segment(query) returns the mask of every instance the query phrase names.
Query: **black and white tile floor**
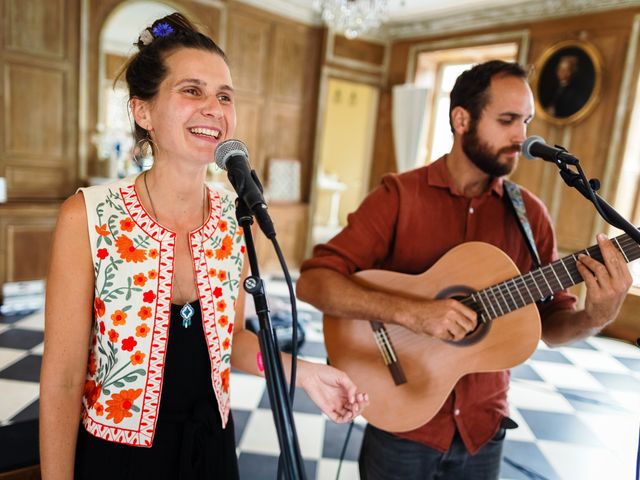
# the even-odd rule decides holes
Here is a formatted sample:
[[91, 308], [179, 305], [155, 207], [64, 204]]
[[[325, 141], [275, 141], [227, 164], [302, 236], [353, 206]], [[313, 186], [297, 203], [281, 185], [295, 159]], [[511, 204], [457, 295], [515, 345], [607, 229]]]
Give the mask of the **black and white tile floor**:
[[[542, 343], [529, 361], [512, 370], [512, 384], [509, 397], [512, 416], [521, 427], [508, 432], [501, 475], [502, 479], [574, 480], [633, 479], [636, 466], [640, 413], [640, 349], [618, 341], [597, 337], [556, 349], [549, 349]], [[43, 341], [43, 314], [37, 313], [26, 316], [0, 317], [0, 427], [36, 418], [38, 407], [38, 381]], [[247, 479], [276, 479], [278, 444], [264, 380], [239, 373], [232, 373], [232, 399], [241, 476]], [[294, 405], [294, 413], [301, 451], [309, 479], [335, 479], [348, 425], [334, 425], [322, 415], [300, 389]], [[324, 362], [325, 356], [319, 313], [303, 303], [298, 309], [307, 312], [305, 324], [306, 342], [300, 352], [303, 358]], [[350, 438], [340, 475], [340, 479], [358, 479], [357, 460], [364, 422], [358, 420]], [[278, 295], [283, 293], [281, 286], [275, 285]]]

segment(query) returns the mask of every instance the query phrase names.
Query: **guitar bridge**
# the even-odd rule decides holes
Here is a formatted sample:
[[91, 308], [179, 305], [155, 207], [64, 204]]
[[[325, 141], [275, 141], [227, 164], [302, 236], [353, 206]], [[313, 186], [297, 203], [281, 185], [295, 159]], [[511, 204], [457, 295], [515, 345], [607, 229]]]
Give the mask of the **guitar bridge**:
[[386, 366], [387, 366], [395, 384], [400, 385], [407, 383], [407, 380], [387, 331], [383, 324], [379, 322], [370, 322], [372, 330], [373, 330], [376, 344], [377, 345]]

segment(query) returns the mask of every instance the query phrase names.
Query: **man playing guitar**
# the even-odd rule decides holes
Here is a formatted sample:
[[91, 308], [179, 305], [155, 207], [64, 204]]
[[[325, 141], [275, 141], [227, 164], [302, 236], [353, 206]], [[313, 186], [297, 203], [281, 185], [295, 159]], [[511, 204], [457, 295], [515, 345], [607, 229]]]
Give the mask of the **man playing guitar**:
[[[451, 152], [429, 165], [405, 173], [386, 175], [381, 183], [349, 217], [346, 228], [326, 244], [315, 246], [313, 257], [303, 263], [297, 287], [298, 298], [311, 303], [339, 324], [349, 318], [365, 320], [390, 328], [403, 327], [409, 334], [442, 344], [456, 344], [478, 326], [477, 310], [453, 298], [429, 299], [366, 287], [351, 275], [371, 268], [416, 275], [426, 271], [452, 248], [472, 240], [492, 244], [507, 254], [520, 271], [527, 272], [532, 268], [532, 257], [503, 188], [503, 177], [515, 169], [529, 123], [534, 115], [533, 98], [524, 70], [516, 64], [490, 60], [460, 74], [451, 93], [450, 120], [454, 141]], [[509, 380], [508, 369], [466, 374], [452, 383], [452, 390], [428, 422], [403, 431], [366, 426], [359, 462], [362, 479], [498, 479], [505, 428], [515, 423], [508, 419], [507, 391]], [[559, 345], [595, 334], [615, 319], [632, 281], [624, 257], [604, 235], [597, 235], [603, 263], [587, 255], [577, 256], [574, 267], [587, 285], [585, 310], [576, 311], [576, 298], [565, 290], [557, 291], [551, 301], [536, 304], [542, 320], [542, 338], [548, 345]], [[542, 266], [558, 259], [551, 218], [541, 201], [530, 192], [520, 188]], [[387, 408], [387, 417], [401, 419], [407, 411]], [[369, 391], [372, 403], [377, 395], [394, 395], [392, 391]], [[358, 348], [347, 343], [339, 347], [344, 350]], [[428, 398], [429, 390], [420, 394]], [[411, 384], [411, 371], [406, 376]], [[405, 363], [405, 371], [413, 367]]]

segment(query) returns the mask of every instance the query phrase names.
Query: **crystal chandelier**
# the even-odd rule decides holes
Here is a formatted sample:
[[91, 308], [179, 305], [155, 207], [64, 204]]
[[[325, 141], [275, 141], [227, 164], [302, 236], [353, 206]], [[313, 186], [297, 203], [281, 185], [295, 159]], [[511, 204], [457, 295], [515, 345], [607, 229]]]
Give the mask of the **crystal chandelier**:
[[388, 4], [388, 0], [314, 0], [314, 8], [321, 13], [323, 21], [330, 27], [335, 30], [343, 33], [348, 39], [352, 39], [369, 30], [376, 28], [381, 24], [386, 12]]

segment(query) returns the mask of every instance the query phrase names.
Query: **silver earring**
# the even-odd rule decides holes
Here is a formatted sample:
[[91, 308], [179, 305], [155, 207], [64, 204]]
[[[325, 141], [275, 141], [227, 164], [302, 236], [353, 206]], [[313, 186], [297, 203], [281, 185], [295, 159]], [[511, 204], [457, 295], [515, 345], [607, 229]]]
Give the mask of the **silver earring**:
[[145, 160], [149, 158], [153, 157], [154, 150], [153, 146], [153, 142], [148, 133], [146, 137], [139, 140], [135, 145], [133, 149], [133, 159], [135, 163], [139, 166], [144, 166]]

